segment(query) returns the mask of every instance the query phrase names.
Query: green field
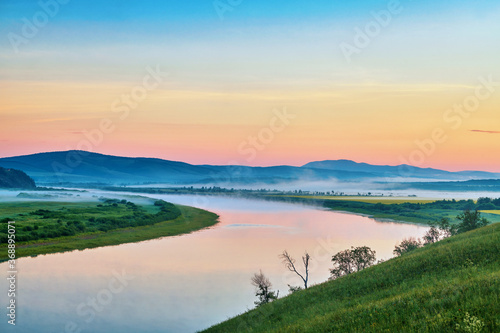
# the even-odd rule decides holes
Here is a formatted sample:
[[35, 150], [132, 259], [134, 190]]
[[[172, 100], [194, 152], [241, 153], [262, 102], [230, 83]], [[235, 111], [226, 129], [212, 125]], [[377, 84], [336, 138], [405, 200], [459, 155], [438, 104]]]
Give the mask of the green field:
[[325, 332], [479, 332], [470, 329], [472, 325], [467, 320], [467, 314], [484, 326], [481, 332], [500, 332], [500, 224], [495, 224], [452, 237], [353, 274], [309, 288], [253, 310], [204, 331], [209, 333], [224, 332], [309, 332], [314, 333]]
[[41, 254], [61, 252], [141, 241], [150, 239], [187, 233], [213, 225], [218, 222], [218, 215], [202, 210], [185, 206], [178, 206], [158, 201], [143, 205], [137, 205], [124, 201], [106, 203], [86, 202], [71, 203], [59, 202], [40, 202], [0, 203], [0, 240], [0, 261], [7, 261], [7, 220], [15, 220], [16, 234], [16, 258]]
[[[499, 199], [491, 200], [486, 204], [470, 200], [435, 200], [414, 198], [368, 197], [340, 197], [316, 196], [274, 195], [261, 195], [256, 197], [267, 200], [276, 201], [282, 201], [323, 207], [336, 211], [342, 211], [366, 215], [381, 220], [392, 220], [396, 221], [431, 225], [435, 224], [443, 218], [449, 218], [452, 223], [458, 223], [456, 216], [466, 210], [483, 210], [482, 207], [499, 207]], [[500, 222], [500, 214], [485, 213], [484, 216], [489, 220], [494, 223]]]

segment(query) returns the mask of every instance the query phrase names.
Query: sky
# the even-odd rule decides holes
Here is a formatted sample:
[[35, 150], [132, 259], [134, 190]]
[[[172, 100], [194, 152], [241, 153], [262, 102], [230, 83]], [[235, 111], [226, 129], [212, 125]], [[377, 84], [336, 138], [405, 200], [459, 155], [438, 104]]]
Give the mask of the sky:
[[316, 160], [347, 159], [375, 164], [408, 164], [452, 170], [480, 170], [500, 172], [500, 42], [500, 3], [496, 1], [333, 1], [195, 0], [187, 1], [1, 0], [0, 8], [0, 157], [74, 149], [79, 149], [114, 155], [154, 157], [197, 164], [300, 165]]

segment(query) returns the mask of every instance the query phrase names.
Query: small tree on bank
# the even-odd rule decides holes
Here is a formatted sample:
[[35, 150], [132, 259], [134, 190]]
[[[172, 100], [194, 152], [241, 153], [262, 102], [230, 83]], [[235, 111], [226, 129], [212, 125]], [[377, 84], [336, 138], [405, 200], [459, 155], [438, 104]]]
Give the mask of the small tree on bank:
[[[308, 288], [309, 268], [309, 263], [311, 259], [310, 255], [306, 251], [302, 259], [303, 264], [305, 269], [305, 274], [303, 275], [296, 270], [295, 263], [295, 259], [291, 257], [286, 250], [279, 256], [282, 260], [282, 262], [288, 270], [297, 274], [302, 280], [304, 284], [304, 288], [306, 289]], [[294, 292], [300, 290], [295, 287], [289, 286], [290, 292]]]
[[262, 271], [259, 273], [255, 273], [251, 280], [253, 285], [257, 288], [256, 295], [259, 299], [253, 303], [258, 306], [269, 303], [278, 298], [278, 296], [275, 292], [271, 290], [272, 285], [268, 278], [264, 275]]
[[490, 223], [486, 218], [482, 217], [480, 212], [476, 210], [475, 211], [467, 210], [456, 217], [462, 222], [458, 224], [457, 231], [459, 233], [461, 233], [476, 229], [490, 224]]
[[330, 280], [338, 278], [364, 269], [371, 266], [375, 263], [376, 257], [376, 252], [372, 250], [366, 246], [361, 247], [353, 248], [339, 252], [331, 258], [334, 265], [334, 268], [330, 270], [331, 274]]
[[411, 237], [407, 239], [403, 239], [403, 240], [400, 244], [396, 246], [393, 252], [396, 256], [401, 256], [416, 249], [421, 247], [422, 245], [421, 241], [420, 240], [413, 238], [415, 237]]

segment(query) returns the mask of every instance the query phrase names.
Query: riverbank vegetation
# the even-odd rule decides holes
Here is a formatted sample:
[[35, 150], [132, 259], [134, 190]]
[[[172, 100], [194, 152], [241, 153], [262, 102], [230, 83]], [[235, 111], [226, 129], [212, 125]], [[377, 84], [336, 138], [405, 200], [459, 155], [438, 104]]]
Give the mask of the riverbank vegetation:
[[189, 232], [216, 224], [219, 216], [209, 212], [189, 207], [179, 206], [160, 200], [143, 205], [138, 205], [126, 200], [106, 199], [100, 203], [92, 202], [44, 202], [38, 201], [30, 202], [0, 203], [0, 261], [7, 260], [8, 221], [15, 221], [16, 257], [30, 256], [48, 253], [60, 252], [140, 241], [159, 237], [176, 235]]
[[218, 187], [205, 187], [197, 188], [191, 187], [169, 188], [155, 188], [143, 187], [139, 188], [119, 187], [107, 187], [103, 189], [111, 191], [158, 194], [201, 195], [206, 196], [215, 195], [295, 203], [320, 207], [334, 210], [366, 215], [381, 220], [392, 220], [404, 222], [432, 225], [444, 218], [449, 219], [452, 224], [460, 223], [456, 216], [465, 210], [479, 210], [493, 223], [500, 222], [500, 198], [480, 198], [476, 200], [448, 200], [426, 199], [410, 196], [406, 197], [374, 196], [371, 192], [354, 196], [336, 192], [309, 192], [297, 190], [293, 191], [234, 189], [229, 189]]
[[407, 252], [403, 255], [351, 274], [347, 274], [328, 282], [298, 291], [208, 329], [204, 332], [236, 332], [240, 331], [255, 332], [407, 332], [496, 332], [500, 330], [500, 322], [498, 316], [500, 309], [500, 224], [495, 224], [464, 232]]

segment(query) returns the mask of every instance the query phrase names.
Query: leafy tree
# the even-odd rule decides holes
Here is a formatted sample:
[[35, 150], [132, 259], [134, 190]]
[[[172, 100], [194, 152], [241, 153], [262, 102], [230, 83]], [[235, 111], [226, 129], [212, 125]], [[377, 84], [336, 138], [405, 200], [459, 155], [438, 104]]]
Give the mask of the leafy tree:
[[482, 204], [486, 204], [491, 202], [492, 200], [491, 198], [485, 197], [480, 197], [482, 198], [478, 198], [477, 203], [478, 205]]
[[418, 248], [422, 246], [420, 240], [413, 238], [415, 237], [411, 237], [407, 239], [403, 239], [403, 240], [398, 246], [397, 244], [394, 250], [393, 253], [398, 256], [401, 256]]
[[458, 224], [457, 231], [459, 233], [461, 233], [476, 229], [487, 225], [490, 223], [486, 218], [482, 217], [480, 212], [476, 210], [474, 211], [469, 210], [465, 210], [465, 211], [456, 217], [462, 222]]
[[455, 225], [451, 225], [450, 220], [447, 218], [442, 218], [438, 223], [438, 227], [440, 230], [443, 236], [443, 238], [446, 238], [457, 234], [457, 226]]
[[423, 244], [426, 245], [434, 243], [438, 241], [442, 238], [442, 234], [440, 230], [437, 227], [433, 226], [432, 226], [426, 233], [423, 237]]
[[330, 279], [334, 279], [360, 271], [364, 269], [373, 265], [376, 259], [376, 252], [370, 249], [369, 247], [364, 246], [362, 247], [353, 248], [339, 252], [332, 257], [332, 261], [334, 265], [334, 268], [330, 270], [331, 274]]
[[278, 296], [275, 292], [271, 290], [272, 285], [268, 278], [264, 275], [262, 271], [259, 273], [255, 273], [251, 280], [253, 285], [257, 288], [255, 295], [260, 299], [254, 302], [256, 306], [261, 306], [261, 305], [269, 303], [278, 298]]
[[295, 259], [291, 257], [287, 251], [286, 250], [279, 256], [282, 260], [282, 261], [286, 268], [292, 272], [296, 273], [302, 280], [304, 284], [304, 288], [306, 289], [308, 288], [309, 268], [309, 263], [311, 258], [307, 251], [305, 253], [303, 257], [302, 256], [302, 261], [305, 268], [305, 274], [303, 275], [297, 271], [297, 270], [295, 266]]

